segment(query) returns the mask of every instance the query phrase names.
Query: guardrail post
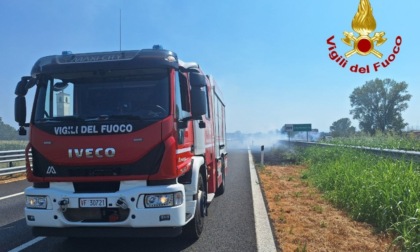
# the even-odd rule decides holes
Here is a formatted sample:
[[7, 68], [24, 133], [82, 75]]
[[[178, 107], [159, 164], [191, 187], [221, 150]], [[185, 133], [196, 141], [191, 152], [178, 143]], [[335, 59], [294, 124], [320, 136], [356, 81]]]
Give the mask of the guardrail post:
[[264, 165], [264, 145], [262, 145], [261, 148], [261, 164]]

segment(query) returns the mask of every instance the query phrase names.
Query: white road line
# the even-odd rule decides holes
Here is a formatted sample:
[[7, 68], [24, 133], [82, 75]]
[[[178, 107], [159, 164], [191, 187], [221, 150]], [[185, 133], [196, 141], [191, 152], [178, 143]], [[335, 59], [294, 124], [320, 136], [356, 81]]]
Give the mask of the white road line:
[[18, 193], [6, 196], [0, 197], [0, 200], [2, 200], [10, 198], [17, 196], [23, 195], [24, 193], [25, 192], [21, 192], [19, 193]]
[[34, 239], [27, 242], [26, 243], [19, 246], [11, 250], [8, 251], [11, 252], [18, 252], [23, 250], [31, 246], [36, 243], [41, 241], [47, 237], [39, 236]]
[[257, 247], [258, 251], [263, 252], [273, 252], [277, 251], [271, 227], [265, 205], [263, 198], [262, 193], [252, 156], [250, 149], [248, 149], [249, 162], [250, 168], [251, 185], [253, 200], [253, 204], [254, 212]]

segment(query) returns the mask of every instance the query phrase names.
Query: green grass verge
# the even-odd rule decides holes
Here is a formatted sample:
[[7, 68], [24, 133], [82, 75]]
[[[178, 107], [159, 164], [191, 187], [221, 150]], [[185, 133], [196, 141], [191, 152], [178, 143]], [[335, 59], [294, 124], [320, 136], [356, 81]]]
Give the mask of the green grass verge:
[[361, 146], [386, 149], [393, 149], [415, 151], [420, 151], [420, 140], [413, 134], [407, 134], [403, 135], [395, 134], [386, 134], [378, 133], [374, 136], [362, 135], [357, 135], [350, 137], [340, 137], [334, 138], [323, 142], [340, 145]]
[[305, 150], [304, 161], [309, 167], [305, 175], [316, 186], [324, 193], [326, 198], [339, 208], [343, 209], [351, 215], [354, 219], [372, 224], [379, 231], [392, 231], [396, 236], [395, 242], [403, 246], [406, 251], [420, 251], [420, 177], [418, 164], [403, 160], [399, 160], [383, 157], [357, 150], [341, 147], [324, 148], [320, 147], [313, 147]]
[[4, 140], [0, 140], [0, 151], [14, 150], [18, 150], [25, 149], [28, 142], [26, 141], [22, 141]]

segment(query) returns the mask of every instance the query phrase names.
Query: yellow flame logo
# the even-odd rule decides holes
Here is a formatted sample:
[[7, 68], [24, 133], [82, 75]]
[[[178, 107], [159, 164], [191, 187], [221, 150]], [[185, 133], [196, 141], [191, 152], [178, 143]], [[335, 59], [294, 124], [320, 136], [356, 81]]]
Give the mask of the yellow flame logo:
[[360, 55], [365, 56], [371, 53], [379, 58], [382, 58], [382, 53], [374, 49], [376, 41], [376, 46], [382, 45], [387, 39], [383, 37], [385, 34], [385, 32], [376, 32], [373, 37], [370, 37], [369, 34], [376, 29], [376, 21], [373, 15], [373, 10], [370, 4], [369, 0], [360, 0], [357, 13], [355, 15], [352, 21], [352, 29], [360, 35], [357, 37], [355, 37], [352, 32], [345, 31], [344, 34], [345, 37], [341, 39], [343, 43], [349, 46], [353, 46], [353, 49], [344, 54], [347, 58], [351, 56], [356, 53]]

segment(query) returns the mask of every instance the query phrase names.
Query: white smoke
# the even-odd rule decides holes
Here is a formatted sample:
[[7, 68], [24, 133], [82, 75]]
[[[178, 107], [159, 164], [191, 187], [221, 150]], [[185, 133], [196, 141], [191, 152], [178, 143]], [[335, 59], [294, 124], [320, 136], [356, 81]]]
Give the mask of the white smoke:
[[244, 149], [249, 148], [253, 149], [260, 148], [263, 144], [265, 149], [275, 147], [281, 144], [279, 140], [286, 140], [288, 139], [286, 134], [281, 134], [280, 132], [256, 133], [248, 134], [244, 133], [238, 132], [232, 133], [228, 133], [228, 148], [235, 149]]
[[227, 134], [228, 148], [233, 149], [245, 149], [249, 147], [253, 150], [259, 150], [263, 145], [265, 150], [269, 150], [269, 149], [274, 147], [278, 147], [283, 144], [290, 139], [292, 141], [302, 141], [317, 142], [321, 135], [321, 133], [312, 131], [307, 133], [305, 132], [296, 132], [289, 135], [288, 133], [282, 133], [279, 131], [264, 133], [259, 132], [257, 133], [242, 133], [238, 131], [236, 132]]

